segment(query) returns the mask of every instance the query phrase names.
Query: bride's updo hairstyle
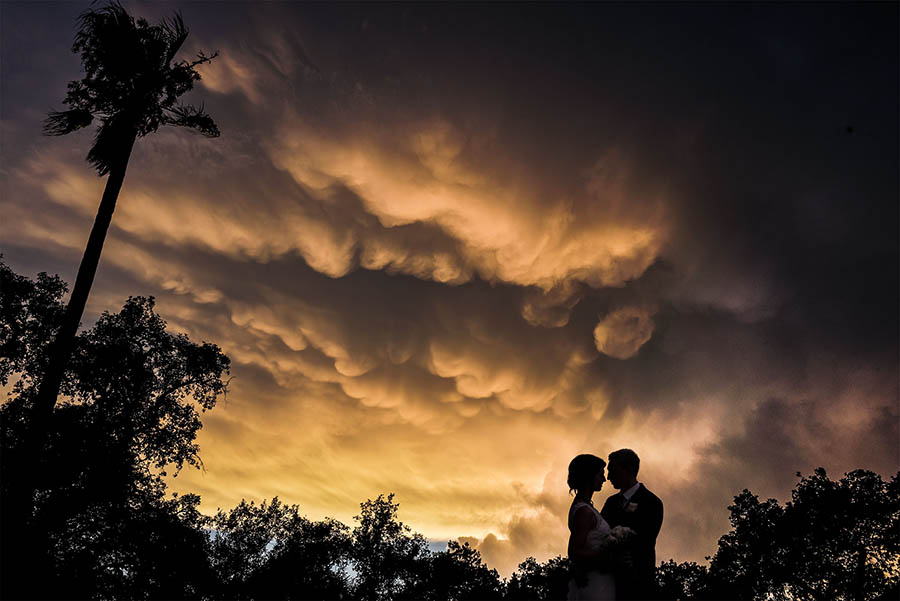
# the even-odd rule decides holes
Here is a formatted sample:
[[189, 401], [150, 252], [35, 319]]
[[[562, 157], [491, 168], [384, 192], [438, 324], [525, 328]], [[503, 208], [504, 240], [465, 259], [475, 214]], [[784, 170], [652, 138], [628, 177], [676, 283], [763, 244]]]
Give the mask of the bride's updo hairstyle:
[[571, 461], [568, 468], [568, 474], [567, 483], [569, 487], [569, 492], [588, 489], [592, 489], [594, 480], [596, 474], [603, 471], [606, 466], [606, 462], [601, 458], [591, 454], [580, 454]]

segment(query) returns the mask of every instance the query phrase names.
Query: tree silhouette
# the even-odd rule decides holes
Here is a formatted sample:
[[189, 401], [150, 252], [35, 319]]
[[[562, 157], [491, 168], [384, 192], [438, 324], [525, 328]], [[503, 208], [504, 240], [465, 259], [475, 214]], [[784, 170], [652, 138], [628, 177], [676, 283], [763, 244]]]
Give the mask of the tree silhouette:
[[44, 124], [44, 133], [48, 135], [64, 135], [88, 126], [97, 118], [100, 123], [86, 160], [102, 175], [108, 175], [107, 181], [64, 317], [53, 342], [35, 406], [39, 423], [46, 419], [56, 402], [64, 372], [97, 268], [105, 238], [136, 138], [155, 132], [162, 124], [192, 128], [211, 138], [220, 135], [216, 124], [203, 108], [182, 104], [178, 98], [191, 89], [200, 76], [195, 67], [216, 57], [200, 54], [195, 61], [173, 61], [189, 34], [180, 13], [153, 26], [143, 19], [135, 19], [116, 1], [105, 6], [83, 12], [80, 16], [72, 50], [80, 54], [85, 77], [69, 83], [64, 103], [69, 109], [50, 113]]
[[370, 599], [374, 593], [386, 600], [416, 599], [434, 601], [499, 600], [503, 598], [503, 584], [497, 571], [486, 567], [477, 549], [451, 541], [443, 552], [429, 552], [423, 538], [397, 520], [397, 507], [392, 495], [362, 502], [357, 527], [351, 533], [348, 527], [335, 520], [312, 521], [300, 515], [297, 505], [285, 505], [275, 498], [260, 505], [244, 500], [228, 512], [220, 510], [204, 524], [209, 531], [211, 560], [221, 584], [213, 596], [224, 599]]
[[721, 537], [708, 569], [693, 563], [664, 562], [657, 570], [657, 580], [664, 600], [713, 600], [724, 599], [812, 601], [841, 600], [868, 601], [895, 599], [900, 588], [900, 471], [887, 482], [873, 472], [855, 469], [836, 481], [830, 479], [823, 468], [817, 468], [811, 476], [802, 478], [793, 491], [791, 500], [782, 506], [774, 499], [761, 501], [747, 489], [738, 495], [730, 507], [732, 530]]
[[348, 527], [332, 518], [314, 522], [303, 517], [292, 529], [287, 539], [271, 553], [269, 560], [246, 581], [246, 589], [249, 596], [255, 599], [290, 599], [294, 600], [345, 599], [350, 597], [349, 555], [351, 542]]
[[660, 563], [656, 570], [656, 583], [660, 601], [673, 601], [702, 598], [708, 585], [708, 568], [693, 562], [676, 563], [673, 559]]
[[315, 522], [300, 515], [298, 505], [285, 505], [276, 497], [269, 502], [264, 501], [260, 506], [242, 499], [240, 504], [227, 512], [220, 510], [204, 523], [210, 534], [210, 550], [212, 563], [221, 584], [214, 597], [225, 599], [331, 599], [346, 598], [349, 588], [349, 578], [346, 568], [349, 561], [349, 528], [333, 519]]
[[264, 566], [270, 557], [278, 552], [303, 519], [296, 505], [283, 505], [276, 496], [270, 503], [264, 502], [260, 505], [242, 500], [240, 504], [227, 512], [220, 510], [206, 523], [211, 532], [211, 555], [214, 568], [225, 588], [230, 589], [233, 598], [243, 598], [246, 581]]
[[871, 600], [879, 598], [891, 586], [900, 585], [900, 471], [888, 483], [872, 471], [854, 470], [837, 481], [830, 480], [823, 468], [817, 468], [813, 475], [801, 479], [785, 509], [784, 528], [786, 539], [785, 564], [790, 570], [786, 583], [790, 598], [800, 600], [835, 599]]
[[783, 522], [784, 510], [774, 498], [760, 502], [757, 496], [746, 490], [734, 497], [734, 503], [728, 507], [733, 529], [719, 539], [717, 551], [710, 563], [710, 576], [721, 590], [724, 598], [739, 600], [761, 598], [770, 592], [775, 594], [784, 578], [784, 544], [781, 527]]
[[422, 582], [422, 591], [413, 591], [415, 598], [431, 601], [485, 601], [502, 599], [504, 591], [503, 583], [497, 571], [489, 568], [483, 561], [480, 552], [467, 543], [463, 544], [450, 540], [446, 550], [431, 555], [428, 563], [427, 576]]
[[355, 598], [379, 601], [403, 598], [413, 598], [417, 595], [413, 592], [421, 589], [421, 581], [425, 577], [428, 555], [427, 543], [424, 538], [397, 519], [398, 504], [393, 502], [394, 494], [380, 495], [374, 500], [368, 500], [361, 504], [361, 512], [355, 519], [360, 523], [352, 530], [353, 544], [351, 552], [353, 561], [352, 567], [356, 574], [354, 592]]
[[40, 373], [46, 363], [46, 349], [63, 310], [64, 283], [41, 273], [35, 282], [17, 275], [0, 261], [0, 318], [0, 345], [6, 354], [0, 357], [0, 383], [13, 383], [9, 398], [0, 409], [0, 513], [2, 517], [2, 593], [4, 598], [84, 598], [191, 597], [212, 578], [195, 495], [165, 500], [164, 469], [199, 463], [196, 435], [201, 426], [200, 413], [213, 407], [225, 390], [229, 361], [215, 345], [192, 343], [186, 336], [167, 333], [165, 323], [155, 312], [152, 298], [130, 298], [118, 314], [103, 313], [95, 326], [77, 336], [62, 389], [66, 399], [50, 416], [44, 448], [36, 455], [27, 435]]
[[531, 599], [544, 600], [551, 600], [566, 599], [568, 591], [568, 584], [571, 577], [570, 563], [568, 558], [557, 556], [542, 564], [533, 557], [529, 557], [519, 565], [507, 584], [506, 600], [527, 600]]

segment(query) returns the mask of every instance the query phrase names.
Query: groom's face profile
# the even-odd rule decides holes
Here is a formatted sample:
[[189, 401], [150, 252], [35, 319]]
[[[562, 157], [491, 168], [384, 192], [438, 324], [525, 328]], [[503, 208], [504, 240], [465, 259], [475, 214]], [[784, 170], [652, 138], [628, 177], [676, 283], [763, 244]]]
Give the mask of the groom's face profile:
[[620, 490], [623, 488], [624, 484], [630, 481], [632, 477], [630, 470], [626, 467], [615, 461], [610, 461], [608, 465], [609, 480], [616, 489]]

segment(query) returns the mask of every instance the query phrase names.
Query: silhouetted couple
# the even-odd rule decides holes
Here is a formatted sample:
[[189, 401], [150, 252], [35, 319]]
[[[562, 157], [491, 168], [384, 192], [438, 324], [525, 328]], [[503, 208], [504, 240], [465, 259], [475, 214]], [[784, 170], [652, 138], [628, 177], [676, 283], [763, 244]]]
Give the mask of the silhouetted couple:
[[655, 543], [663, 520], [663, 505], [659, 498], [636, 479], [640, 461], [636, 453], [629, 449], [622, 449], [609, 454], [608, 479], [619, 492], [609, 497], [600, 512], [592, 504], [592, 494], [601, 490], [606, 478], [604, 473], [607, 463], [597, 456], [586, 454], [576, 456], [569, 465], [568, 484], [575, 496], [569, 512], [568, 522], [570, 533], [568, 552], [572, 565], [572, 578], [569, 584], [568, 600], [613, 601], [654, 599]]

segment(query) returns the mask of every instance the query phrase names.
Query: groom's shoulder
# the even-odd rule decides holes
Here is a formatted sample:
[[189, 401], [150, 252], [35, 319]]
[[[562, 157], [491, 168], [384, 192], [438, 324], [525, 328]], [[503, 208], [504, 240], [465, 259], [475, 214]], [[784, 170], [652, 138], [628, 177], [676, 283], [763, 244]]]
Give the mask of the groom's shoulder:
[[645, 502], [649, 501], [652, 503], [662, 505], [662, 501], [651, 491], [642, 483], [639, 491]]

